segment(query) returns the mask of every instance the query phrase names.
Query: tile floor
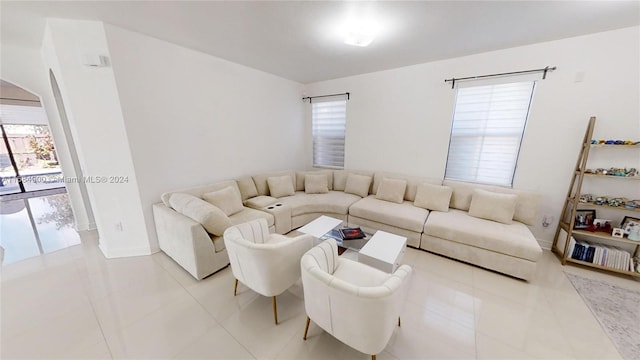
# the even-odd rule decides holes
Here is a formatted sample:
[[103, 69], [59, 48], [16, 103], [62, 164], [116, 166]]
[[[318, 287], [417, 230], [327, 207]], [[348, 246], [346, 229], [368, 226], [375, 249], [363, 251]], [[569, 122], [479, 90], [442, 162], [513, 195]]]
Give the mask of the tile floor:
[[0, 244], [4, 249], [4, 255], [3, 264], [6, 265], [46, 253], [53, 252], [69, 246], [80, 244], [80, 237], [74, 229], [74, 220], [66, 189], [56, 189], [27, 194], [3, 195], [0, 199]]
[[[2, 271], [1, 296], [1, 358], [192, 358], [239, 359], [368, 359], [368, 355], [360, 353], [337, 341], [312, 324], [307, 342], [302, 340], [305, 318], [301, 287], [295, 286], [278, 298], [280, 326], [273, 325], [270, 298], [261, 297], [240, 284], [238, 296], [233, 296], [233, 278], [229, 267], [201, 281], [196, 281], [163, 253], [140, 257], [106, 260], [98, 249], [95, 233], [84, 233], [81, 244], [4, 266]], [[562, 267], [554, 255], [545, 251], [535, 280], [528, 283], [418, 250], [409, 249], [404, 261], [414, 267], [410, 292], [402, 318], [402, 327], [397, 329], [379, 359], [506, 358], [532, 358], [619, 359], [620, 355], [565, 276], [563, 270], [614, 281], [620, 285], [639, 288], [639, 281], [572, 267]]]

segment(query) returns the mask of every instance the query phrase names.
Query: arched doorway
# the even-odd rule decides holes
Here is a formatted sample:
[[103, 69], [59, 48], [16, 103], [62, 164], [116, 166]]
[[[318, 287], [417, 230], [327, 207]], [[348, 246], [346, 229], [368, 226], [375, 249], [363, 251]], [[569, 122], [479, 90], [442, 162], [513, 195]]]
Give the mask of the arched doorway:
[[0, 80], [1, 93], [0, 100], [0, 134], [2, 138], [0, 142], [0, 195], [40, 191], [64, 188], [64, 183], [47, 117], [38, 96], [4, 80]]

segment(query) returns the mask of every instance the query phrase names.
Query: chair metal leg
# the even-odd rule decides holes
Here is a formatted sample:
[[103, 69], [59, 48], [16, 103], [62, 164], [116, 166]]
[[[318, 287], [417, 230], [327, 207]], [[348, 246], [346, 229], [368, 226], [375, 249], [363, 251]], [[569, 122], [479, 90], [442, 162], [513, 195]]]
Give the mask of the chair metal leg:
[[276, 296], [273, 296], [272, 299], [273, 306], [274, 320], [276, 325], [278, 325], [277, 311]]
[[398, 327], [402, 326], [401, 325], [401, 319], [402, 318], [398, 317]]
[[237, 292], [238, 283], [238, 279], [235, 279], [234, 292], [234, 296], [236, 296]]
[[303, 340], [305, 340], [306, 342], [308, 330], [310, 322], [310, 318], [307, 316], [305, 329], [304, 334]]

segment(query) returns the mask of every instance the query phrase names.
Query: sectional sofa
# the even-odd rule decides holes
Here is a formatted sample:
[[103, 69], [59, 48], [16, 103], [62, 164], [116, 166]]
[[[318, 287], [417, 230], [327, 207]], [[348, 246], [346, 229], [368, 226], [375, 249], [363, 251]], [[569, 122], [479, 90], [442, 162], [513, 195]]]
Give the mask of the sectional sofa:
[[534, 193], [506, 188], [473, 184], [383, 172], [348, 170], [330, 170], [296, 171], [290, 170], [255, 175], [199, 187], [169, 192], [162, 195], [162, 202], [152, 205], [160, 248], [196, 278], [201, 279], [226, 266], [229, 262], [222, 235], [227, 227], [258, 218], [265, 218], [272, 232], [285, 234], [302, 226], [321, 215], [325, 215], [341, 219], [351, 226], [359, 226], [368, 232], [383, 230], [407, 237], [408, 246], [422, 249], [526, 280], [532, 279], [542, 251], [527, 225], [534, 225], [537, 218], [538, 196]]

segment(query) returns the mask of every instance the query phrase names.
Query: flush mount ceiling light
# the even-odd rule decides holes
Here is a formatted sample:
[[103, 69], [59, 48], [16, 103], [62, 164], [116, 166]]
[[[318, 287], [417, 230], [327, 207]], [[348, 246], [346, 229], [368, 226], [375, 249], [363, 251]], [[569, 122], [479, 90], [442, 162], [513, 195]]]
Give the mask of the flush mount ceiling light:
[[345, 31], [346, 35], [344, 42], [345, 44], [362, 47], [366, 47], [373, 42], [375, 36], [374, 25], [370, 22], [361, 22], [353, 22], [345, 27]]
[[344, 41], [345, 44], [362, 47], [368, 46], [373, 40], [373, 36], [359, 31], [350, 31], [347, 35]]

